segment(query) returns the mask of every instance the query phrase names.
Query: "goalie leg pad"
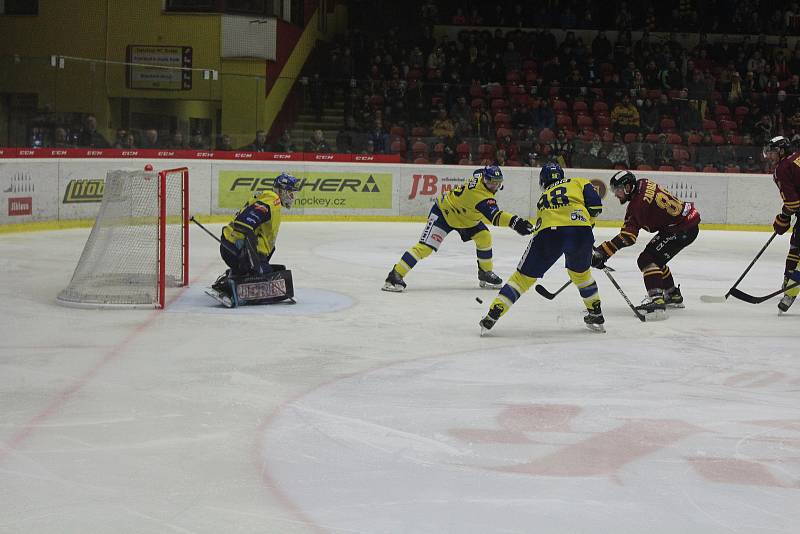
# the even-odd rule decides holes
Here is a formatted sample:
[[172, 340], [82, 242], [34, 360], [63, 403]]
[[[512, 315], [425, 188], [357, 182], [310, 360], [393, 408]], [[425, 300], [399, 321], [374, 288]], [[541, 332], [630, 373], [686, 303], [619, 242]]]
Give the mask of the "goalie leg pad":
[[270, 304], [287, 300], [292, 300], [294, 296], [292, 275], [290, 270], [281, 270], [264, 274], [230, 278], [233, 299], [236, 305], [254, 304]]

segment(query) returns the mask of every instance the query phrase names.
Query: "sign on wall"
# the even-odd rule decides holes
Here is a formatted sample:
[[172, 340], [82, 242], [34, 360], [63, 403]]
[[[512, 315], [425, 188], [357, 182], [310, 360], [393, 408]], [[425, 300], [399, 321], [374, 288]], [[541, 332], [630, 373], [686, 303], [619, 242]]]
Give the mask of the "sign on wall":
[[[293, 207], [302, 208], [319, 208], [340, 210], [361, 209], [392, 209], [392, 174], [379, 172], [358, 172], [343, 170], [339, 172], [314, 172], [308, 171], [295, 174], [300, 181], [300, 191], [296, 194]], [[275, 175], [274, 171], [253, 168], [238, 170], [220, 170], [218, 174], [219, 180], [218, 207], [238, 209], [253, 195], [265, 190], [271, 190]]]
[[187, 90], [192, 88], [192, 54], [192, 47], [182, 46], [166, 46], [128, 45], [127, 50], [127, 61], [133, 65], [128, 66], [127, 77], [127, 84], [130, 89]]

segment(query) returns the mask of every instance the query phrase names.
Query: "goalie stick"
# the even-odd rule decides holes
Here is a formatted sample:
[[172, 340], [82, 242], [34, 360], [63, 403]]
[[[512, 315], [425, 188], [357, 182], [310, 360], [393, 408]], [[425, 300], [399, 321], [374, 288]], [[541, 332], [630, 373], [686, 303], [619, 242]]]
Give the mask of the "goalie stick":
[[620, 286], [617, 282], [612, 276], [608, 267], [604, 267], [603, 270], [611, 282], [618, 291], [638, 319], [642, 322], [646, 322], [646, 317], [640, 312], [635, 307], [627, 296], [623, 291]]
[[799, 286], [800, 282], [794, 282], [778, 290], [763, 296], [757, 297], [746, 293], [736, 288], [732, 288], [730, 293], [733, 297], [752, 304], [757, 304], [762, 303], [788, 290]]
[[736, 289], [739, 284], [773, 240], [778, 234], [774, 231], [773, 233], [742, 274], [724, 296], [708, 295], [701, 295], [700, 298], [701, 302], [710, 303], [721, 303], [726, 301], [728, 297], [732, 295], [735, 292], [742, 293]]

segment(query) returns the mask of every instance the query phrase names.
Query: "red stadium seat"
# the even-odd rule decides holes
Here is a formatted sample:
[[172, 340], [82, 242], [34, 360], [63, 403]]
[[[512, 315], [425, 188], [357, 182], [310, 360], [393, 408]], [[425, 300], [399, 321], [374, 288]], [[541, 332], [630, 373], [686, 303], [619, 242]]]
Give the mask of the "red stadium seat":
[[704, 119], [702, 122], [703, 128], [705, 131], [709, 131], [713, 132], [717, 130], [717, 125], [716, 121], [708, 119]]
[[719, 171], [715, 168], [716, 167], [710, 165], [707, 165], [703, 167], [702, 172], [706, 172], [715, 173]]
[[639, 170], [653, 170], [653, 167], [649, 165], [643, 164], [639, 164], [636, 169]]
[[577, 116], [576, 123], [578, 127], [594, 127], [594, 121], [591, 116], [585, 115]]
[[412, 128], [412, 136], [415, 137], [426, 137], [430, 135], [429, 130], [425, 127], [416, 127]]
[[555, 113], [562, 112], [567, 112], [568, 110], [568, 103], [562, 100], [555, 100], [552, 104], [552, 108]]
[[401, 126], [392, 126], [390, 129], [390, 135], [393, 136], [400, 137], [404, 137], [405, 135], [405, 128]]
[[723, 132], [730, 131], [736, 131], [738, 127], [737, 123], [735, 121], [727, 120], [721, 120], [719, 123], [720, 128]]
[[426, 157], [418, 157], [413, 160], [413, 163], [418, 164], [427, 164], [431, 163], [429, 161]]
[[403, 139], [399, 139], [392, 142], [389, 150], [393, 153], [398, 153], [406, 151], [406, 143]]
[[624, 143], [628, 144], [636, 142], [637, 135], [634, 133], [626, 133], [623, 139]]
[[571, 117], [565, 114], [557, 115], [556, 123], [558, 127], [567, 128], [572, 127], [573, 122]]
[[426, 143], [419, 141], [413, 143], [412, 147], [412, 151], [416, 158], [427, 154], [428, 150], [428, 147]]
[[479, 158], [482, 159], [490, 158], [494, 156], [494, 145], [484, 143], [484, 144], [479, 145], [478, 150]]
[[543, 128], [540, 132], [538, 138], [540, 143], [549, 143], [555, 140], [555, 135], [553, 131], [547, 128]]
[[680, 165], [677, 170], [681, 172], [696, 172], [695, 168], [689, 165]]
[[608, 128], [611, 126], [611, 122], [607, 115], [601, 114], [597, 114], [594, 118], [595, 123], [598, 128]]
[[676, 123], [673, 119], [669, 118], [662, 118], [660, 122], [660, 127], [662, 132], [670, 133], [674, 133], [676, 130]]
[[459, 156], [462, 157], [467, 155], [470, 153], [471, 149], [468, 143], [464, 142], [463, 142], [458, 145], [457, 146], [456, 150]]
[[577, 113], [578, 112], [583, 112], [588, 113], [588, 106], [586, 102], [582, 101], [575, 101], [573, 104], [573, 112]]
[[494, 99], [501, 99], [505, 97], [503, 86], [495, 83], [487, 86], [489, 98]]
[[669, 165], [661, 165], [658, 167], [658, 171], [673, 171], [675, 170], [673, 166]]
[[595, 101], [592, 106], [592, 110], [594, 113], [601, 112], [608, 112], [608, 106], [605, 102], [601, 101]]

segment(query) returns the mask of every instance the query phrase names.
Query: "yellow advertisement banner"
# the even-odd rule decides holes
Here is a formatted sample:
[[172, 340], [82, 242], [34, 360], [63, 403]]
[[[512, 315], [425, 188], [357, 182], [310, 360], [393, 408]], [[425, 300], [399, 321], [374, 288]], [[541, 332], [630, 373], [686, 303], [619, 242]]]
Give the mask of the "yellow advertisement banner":
[[[348, 209], [392, 209], [392, 173], [354, 172], [309, 172], [296, 175], [300, 183], [300, 191], [296, 193], [293, 207], [300, 208]], [[255, 194], [265, 190], [271, 190], [275, 175], [274, 171], [245, 170], [220, 170], [218, 177], [219, 194], [218, 199], [220, 208], [241, 208], [244, 203]]]

